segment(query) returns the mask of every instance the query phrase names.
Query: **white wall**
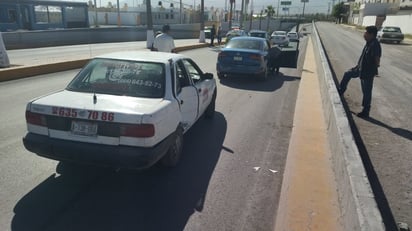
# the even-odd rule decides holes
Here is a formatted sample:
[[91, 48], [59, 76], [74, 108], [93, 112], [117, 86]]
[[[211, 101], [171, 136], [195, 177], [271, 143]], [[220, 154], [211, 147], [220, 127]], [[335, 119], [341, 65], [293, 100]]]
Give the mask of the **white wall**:
[[[384, 21], [382, 26], [396, 26], [400, 27], [403, 33], [406, 34], [412, 34], [412, 14], [408, 15], [393, 15], [387, 16], [385, 21]], [[376, 16], [365, 16], [363, 19], [362, 26], [376, 25], [375, 24], [376, 20]]]

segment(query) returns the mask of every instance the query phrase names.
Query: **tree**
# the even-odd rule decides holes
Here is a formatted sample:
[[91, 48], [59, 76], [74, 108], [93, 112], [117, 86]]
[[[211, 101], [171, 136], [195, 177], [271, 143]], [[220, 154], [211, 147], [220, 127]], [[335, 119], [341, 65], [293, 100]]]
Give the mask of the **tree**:
[[339, 21], [337, 22], [341, 22], [342, 17], [347, 13], [347, 9], [344, 6], [344, 2], [341, 2], [333, 6], [332, 12], [332, 16], [336, 18]]
[[265, 11], [267, 15], [267, 29], [265, 30], [269, 31], [270, 18], [272, 18], [272, 17], [275, 13], [274, 7], [271, 5], [269, 5], [265, 10]]

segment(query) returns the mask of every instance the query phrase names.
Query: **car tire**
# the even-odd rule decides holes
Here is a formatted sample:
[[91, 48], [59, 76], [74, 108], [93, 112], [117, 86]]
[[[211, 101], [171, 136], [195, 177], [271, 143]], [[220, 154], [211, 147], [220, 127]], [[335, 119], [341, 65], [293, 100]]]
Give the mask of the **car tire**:
[[212, 119], [214, 117], [215, 111], [215, 105], [217, 93], [217, 91], [215, 90], [213, 95], [212, 100], [208, 106], [205, 112], [205, 118], [210, 119]]
[[175, 132], [175, 136], [173, 142], [169, 148], [166, 154], [161, 160], [161, 164], [165, 167], [175, 167], [179, 161], [183, 150], [183, 129], [179, 127]]

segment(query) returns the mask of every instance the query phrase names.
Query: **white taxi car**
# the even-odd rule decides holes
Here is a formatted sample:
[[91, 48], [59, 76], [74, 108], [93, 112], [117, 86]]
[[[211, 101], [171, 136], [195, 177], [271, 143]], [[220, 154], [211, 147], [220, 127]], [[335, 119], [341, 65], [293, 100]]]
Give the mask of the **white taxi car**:
[[159, 161], [166, 166], [176, 166], [182, 151], [183, 135], [204, 113], [206, 117], [213, 117], [215, 110], [215, 103], [217, 91], [215, 80], [212, 73], [204, 73], [192, 59], [180, 54], [157, 52], [142, 52], [135, 51], [114, 53], [97, 57], [90, 61], [63, 90], [34, 99], [28, 103], [26, 109], [27, 133], [23, 139], [24, 146], [28, 150], [44, 157], [62, 161], [114, 166], [120, 168], [147, 168]]
[[271, 36], [271, 40], [272, 45], [284, 46], [288, 46], [289, 44], [289, 39], [286, 32], [284, 31], [274, 31]]

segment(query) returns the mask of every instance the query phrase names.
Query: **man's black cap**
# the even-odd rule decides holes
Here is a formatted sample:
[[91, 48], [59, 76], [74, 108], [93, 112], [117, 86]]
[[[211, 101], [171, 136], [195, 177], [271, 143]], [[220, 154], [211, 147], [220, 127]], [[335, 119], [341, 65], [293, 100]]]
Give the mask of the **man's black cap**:
[[167, 24], [162, 27], [162, 32], [169, 32], [170, 30], [170, 26]]
[[372, 34], [376, 36], [377, 34], [377, 32], [378, 30], [376, 26], [367, 26], [365, 29], [367, 33], [368, 33]]

